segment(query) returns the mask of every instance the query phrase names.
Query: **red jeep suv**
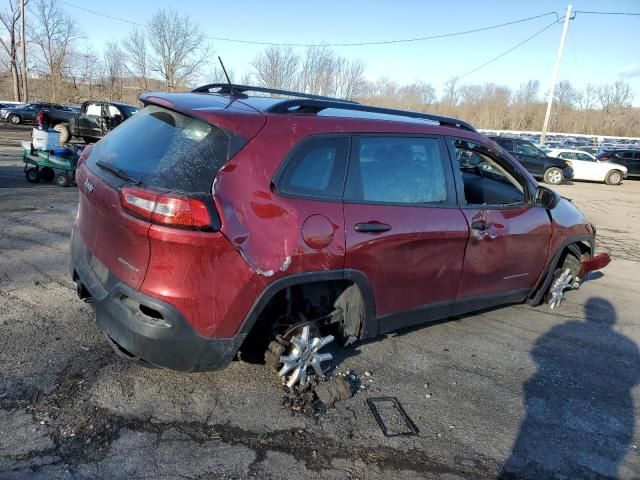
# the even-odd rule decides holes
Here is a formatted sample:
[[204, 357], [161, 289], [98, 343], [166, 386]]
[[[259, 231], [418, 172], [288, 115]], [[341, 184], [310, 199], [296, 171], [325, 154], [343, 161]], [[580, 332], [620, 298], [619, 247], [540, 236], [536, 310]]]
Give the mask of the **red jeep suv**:
[[211, 84], [187, 93], [151, 93], [140, 96], [145, 107], [94, 145], [86, 148], [78, 165], [79, 207], [71, 238], [72, 272], [80, 297], [94, 304], [98, 327], [119, 356], [149, 365], [188, 371], [210, 370], [225, 367], [238, 353], [259, 349], [278, 363], [291, 384], [305, 381], [308, 366], [321, 373], [320, 363], [332, 357], [318, 351], [336, 336], [345, 344], [403, 328], [502, 304], [522, 302], [560, 304], [565, 290], [577, 288], [583, 275], [608, 263], [607, 254], [595, 256], [595, 228], [572, 203], [538, 183], [513, 157], [461, 120], [420, 113], [371, 107], [343, 100], [242, 85]]

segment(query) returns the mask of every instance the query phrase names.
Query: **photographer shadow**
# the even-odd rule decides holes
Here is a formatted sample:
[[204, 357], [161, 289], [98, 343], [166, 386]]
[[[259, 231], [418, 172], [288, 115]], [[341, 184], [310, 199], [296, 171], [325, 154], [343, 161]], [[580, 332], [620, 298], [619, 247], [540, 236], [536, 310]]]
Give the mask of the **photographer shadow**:
[[539, 369], [523, 386], [526, 415], [510, 455], [504, 466], [499, 478], [624, 478], [633, 473], [619, 470], [633, 440], [635, 410], [631, 391], [640, 381], [640, 354], [637, 346], [632, 340], [612, 329], [617, 320], [615, 307], [603, 298], [590, 298], [585, 305], [585, 319], [569, 321], [554, 327], [538, 339], [530, 354]]

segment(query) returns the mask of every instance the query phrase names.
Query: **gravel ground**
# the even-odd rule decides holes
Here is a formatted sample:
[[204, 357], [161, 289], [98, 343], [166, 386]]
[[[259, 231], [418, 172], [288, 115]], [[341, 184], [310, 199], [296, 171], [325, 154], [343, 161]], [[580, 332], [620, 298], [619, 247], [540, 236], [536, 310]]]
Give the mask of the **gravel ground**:
[[[388, 336], [335, 354], [337, 369], [358, 371], [367, 388], [320, 415], [294, 413], [282, 400], [282, 387], [267, 367], [235, 361], [224, 371], [194, 374], [144, 368], [118, 360], [97, 331], [90, 306], [78, 300], [67, 271], [69, 234], [77, 203], [77, 189], [26, 183], [14, 140], [27, 131], [0, 126], [0, 138], [0, 478], [259, 478], [334, 479], [432, 478], [443, 479], [512, 477], [525, 478], [640, 478], [640, 437], [636, 427], [640, 397], [640, 327], [639, 236], [640, 182], [627, 181], [618, 188], [584, 182], [560, 187], [598, 226], [600, 248], [610, 251], [615, 261], [601, 273], [593, 276], [556, 311], [520, 305], [502, 308]], [[367, 397], [396, 396], [419, 430], [418, 436], [384, 437], [365, 403]]]

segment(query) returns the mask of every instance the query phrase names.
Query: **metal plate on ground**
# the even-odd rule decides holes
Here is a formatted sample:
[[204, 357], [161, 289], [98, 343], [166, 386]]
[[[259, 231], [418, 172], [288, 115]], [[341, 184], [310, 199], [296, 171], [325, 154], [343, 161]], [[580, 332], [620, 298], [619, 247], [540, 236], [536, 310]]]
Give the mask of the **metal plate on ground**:
[[396, 397], [376, 397], [372, 398], [368, 398], [366, 402], [371, 412], [381, 429], [384, 435], [388, 437], [417, 435], [419, 431], [417, 427], [404, 410]]

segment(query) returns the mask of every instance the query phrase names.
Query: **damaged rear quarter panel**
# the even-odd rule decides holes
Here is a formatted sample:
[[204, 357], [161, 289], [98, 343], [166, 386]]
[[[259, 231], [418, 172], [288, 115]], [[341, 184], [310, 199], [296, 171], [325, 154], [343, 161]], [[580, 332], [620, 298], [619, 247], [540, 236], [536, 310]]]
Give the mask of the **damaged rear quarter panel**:
[[[302, 139], [318, 132], [307, 122], [293, 116], [289, 118], [278, 117], [278, 121], [268, 122], [260, 134], [234, 157], [219, 173], [214, 184], [214, 197], [222, 219], [222, 232], [236, 249], [252, 272], [249, 282], [256, 294], [251, 298], [257, 298], [266, 285], [279, 278], [296, 273], [344, 268], [345, 241], [342, 203], [321, 201], [308, 199], [280, 197], [272, 191], [271, 182], [276, 171], [290, 150]], [[333, 238], [329, 244], [320, 248], [312, 248], [303, 241], [301, 230], [305, 220], [314, 215], [322, 215], [328, 220], [333, 230]]]

